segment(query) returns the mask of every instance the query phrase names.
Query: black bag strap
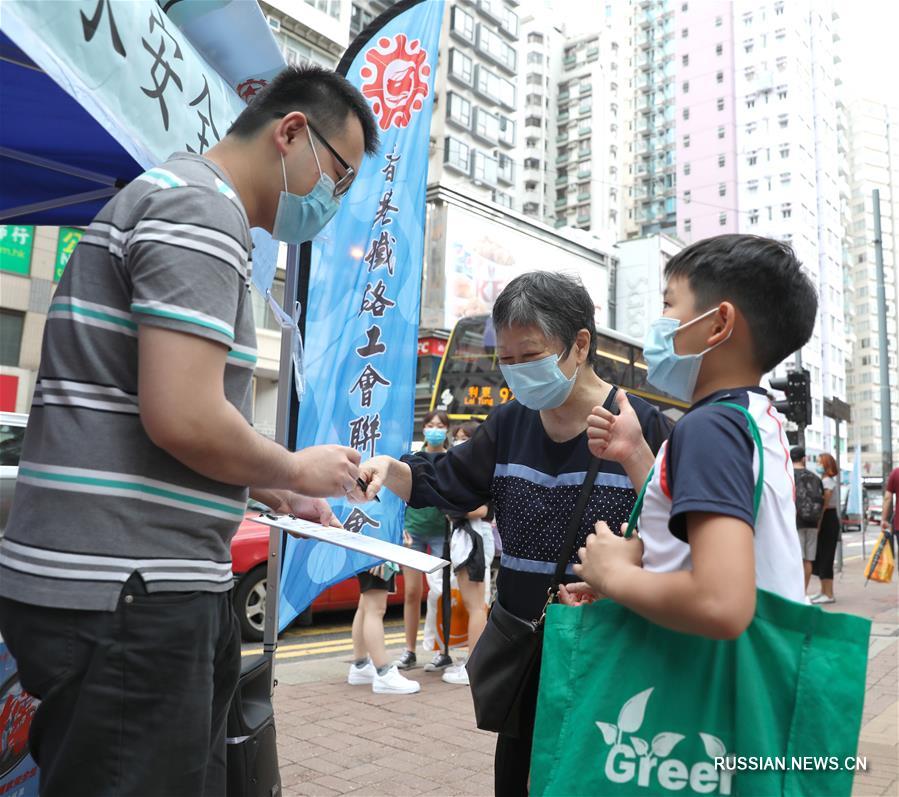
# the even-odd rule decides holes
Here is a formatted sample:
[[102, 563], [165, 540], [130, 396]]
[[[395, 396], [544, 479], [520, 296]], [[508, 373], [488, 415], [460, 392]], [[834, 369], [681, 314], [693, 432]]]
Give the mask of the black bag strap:
[[[601, 458], [591, 457], [591, 461], [581, 488], [566, 531], [566, 537], [553, 576], [550, 589], [550, 598], [554, 598], [557, 593], [562, 579], [574, 548], [589, 498], [602, 462]], [[614, 414], [618, 414], [616, 395], [619, 389], [613, 385], [603, 407]]]

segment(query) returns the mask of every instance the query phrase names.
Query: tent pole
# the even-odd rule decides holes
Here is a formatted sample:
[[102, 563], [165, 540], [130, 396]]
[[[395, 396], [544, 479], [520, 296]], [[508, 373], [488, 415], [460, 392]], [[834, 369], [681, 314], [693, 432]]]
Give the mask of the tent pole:
[[119, 179], [111, 176], [69, 165], [56, 161], [9, 148], [0, 146], [0, 157], [18, 161], [38, 167], [95, 182], [102, 185], [115, 186]]
[[119, 189], [115, 187], [110, 187], [31, 204], [4, 209], [0, 209], [0, 221], [12, 220], [18, 217], [39, 213], [44, 211], [77, 205], [111, 197], [117, 193]]

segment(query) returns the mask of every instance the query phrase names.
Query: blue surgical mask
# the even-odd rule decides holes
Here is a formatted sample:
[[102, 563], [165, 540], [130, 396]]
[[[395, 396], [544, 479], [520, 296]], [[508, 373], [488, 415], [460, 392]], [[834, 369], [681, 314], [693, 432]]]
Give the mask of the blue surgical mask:
[[447, 434], [446, 429], [434, 428], [424, 428], [424, 437], [427, 444], [433, 447], [441, 446], [445, 442]]
[[339, 208], [339, 200], [334, 196], [335, 184], [332, 178], [322, 171], [309, 129], [307, 125], [310, 144], [320, 175], [319, 179], [309, 194], [304, 196], [290, 193], [287, 188], [286, 168], [283, 155], [281, 155], [282, 172], [284, 179], [284, 189], [280, 195], [271, 237], [292, 244], [297, 244], [312, 240], [331, 220]]
[[566, 355], [552, 355], [533, 361], [511, 365], [500, 364], [500, 369], [507, 384], [518, 401], [524, 406], [534, 410], [547, 410], [559, 407], [566, 401], [575, 384], [577, 372], [569, 379], [561, 370], [558, 364]]
[[677, 318], [661, 317], [653, 322], [647, 332], [644, 343], [643, 355], [648, 367], [648, 380], [651, 384], [678, 399], [691, 402], [704, 355], [729, 339], [730, 335], [719, 343], [697, 354], [678, 355], [674, 349], [674, 337], [678, 332], [718, 311], [716, 307], [685, 324], [681, 324]]

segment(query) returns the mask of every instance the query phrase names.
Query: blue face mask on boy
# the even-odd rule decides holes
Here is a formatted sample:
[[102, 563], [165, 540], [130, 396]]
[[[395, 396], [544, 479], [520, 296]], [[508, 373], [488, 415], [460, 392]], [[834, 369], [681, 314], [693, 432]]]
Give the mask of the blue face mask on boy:
[[722, 341], [697, 354], [678, 355], [674, 349], [674, 336], [680, 331], [718, 311], [716, 307], [683, 325], [677, 318], [661, 317], [655, 320], [647, 331], [644, 343], [643, 355], [648, 367], [648, 381], [657, 388], [680, 400], [691, 402], [702, 363], [705, 354], [729, 340], [730, 334]]
[[334, 196], [335, 184], [332, 178], [322, 171], [308, 125], [306, 129], [310, 144], [320, 175], [319, 179], [309, 194], [303, 196], [289, 192], [287, 186], [286, 169], [283, 155], [281, 155], [282, 172], [284, 179], [284, 189], [280, 195], [271, 237], [292, 244], [297, 244], [312, 240], [331, 220], [339, 208], [339, 199]]
[[547, 410], [559, 407], [566, 401], [575, 384], [577, 372], [570, 378], [565, 376], [558, 364], [566, 355], [552, 355], [533, 361], [511, 365], [500, 364], [500, 369], [507, 384], [518, 401], [524, 406], [534, 410]]

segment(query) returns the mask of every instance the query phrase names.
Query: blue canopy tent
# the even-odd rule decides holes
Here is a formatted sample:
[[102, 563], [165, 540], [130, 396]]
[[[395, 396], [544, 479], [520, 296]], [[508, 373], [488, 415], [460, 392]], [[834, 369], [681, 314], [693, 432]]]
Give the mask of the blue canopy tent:
[[0, 176], [0, 222], [41, 225], [87, 225], [115, 191], [144, 170], [119, 143], [77, 102], [15, 45], [4, 33], [0, 34]]

